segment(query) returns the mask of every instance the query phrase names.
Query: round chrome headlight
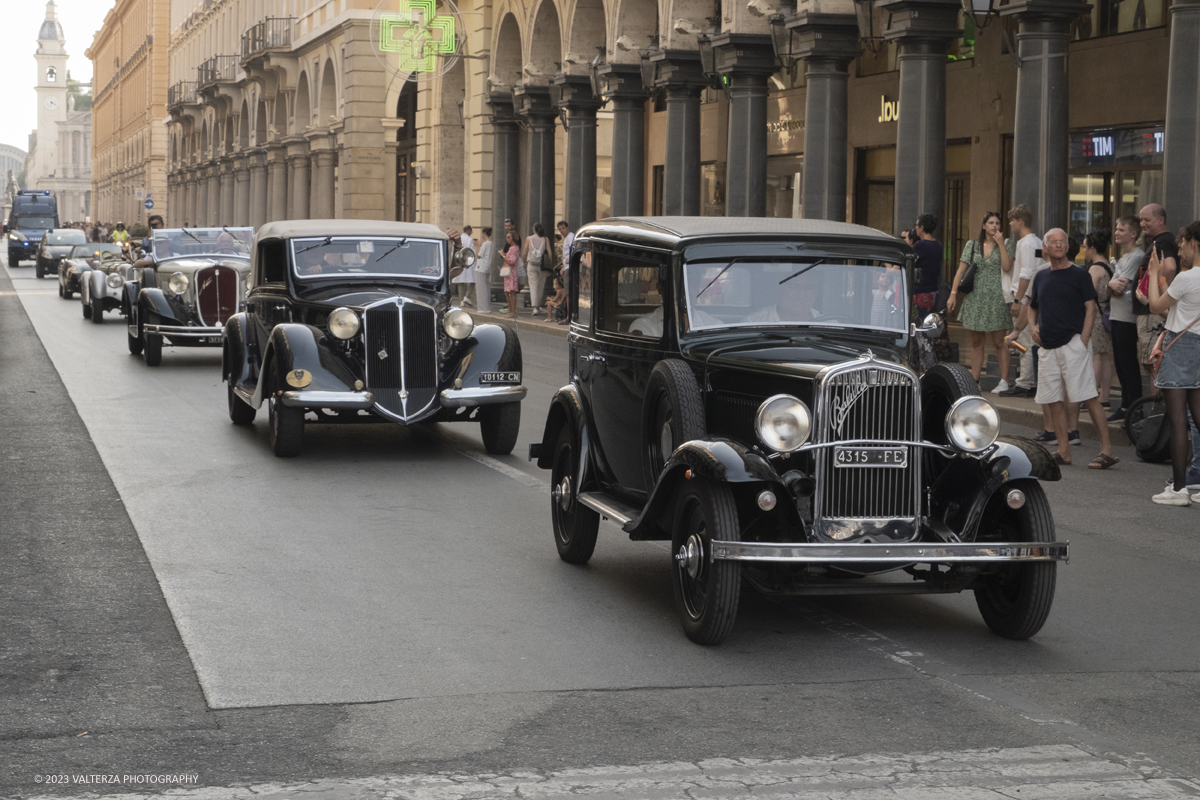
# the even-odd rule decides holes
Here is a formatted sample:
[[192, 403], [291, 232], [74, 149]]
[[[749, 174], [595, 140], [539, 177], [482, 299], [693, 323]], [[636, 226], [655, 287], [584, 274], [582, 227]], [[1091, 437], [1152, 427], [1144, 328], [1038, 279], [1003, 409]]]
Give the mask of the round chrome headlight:
[[120, 274], [115, 272], [109, 274], [106, 280], [108, 286], [113, 289], [118, 289], [124, 284], [124, 280]]
[[189, 280], [187, 276], [180, 272], [175, 272], [170, 278], [168, 282], [168, 286], [171, 291], [178, 295], [184, 294], [189, 284]]
[[951, 407], [945, 418], [945, 432], [952, 445], [968, 452], [980, 452], [991, 446], [996, 440], [999, 434], [1000, 421], [998, 411], [990, 401], [980, 396], [969, 396], [958, 399]]
[[800, 447], [808, 440], [811, 430], [811, 415], [807, 406], [801, 400], [789, 395], [781, 394], [770, 397], [761, 404], [755, 417], [755, 430], [760, 441], [770, 449], [779, 452], [792, 452]]
[[472, 249], [468, 248], [464, 248], [458, 253], [457, 258], [458, 264], [465, 268], [469, 268], [475, 265], [476, 255]]
[[443, 319], [443, 328], [447, 335], [454, 339], [459, 340], [465, 339], [473, 332], [474, 324], [472, 317], [460, 308], [450, 308], [446, 313]]
[[347, 340], [357, 335], [360, 329], [360, 321], [358, 315], [352, 310], [344, 307], [340, 307], [331, 312], [328, 318], [328, 326], [331, 334], [340, 340]]

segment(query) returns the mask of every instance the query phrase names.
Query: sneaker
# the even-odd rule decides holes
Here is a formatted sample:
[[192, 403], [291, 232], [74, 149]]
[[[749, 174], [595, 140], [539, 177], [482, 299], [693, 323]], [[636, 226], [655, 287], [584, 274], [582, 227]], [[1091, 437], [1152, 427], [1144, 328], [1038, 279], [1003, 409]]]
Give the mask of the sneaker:
[[1034, 397], [1036, 393], [1036, 389], [1023, 387], [1019, 385], [1014, 385], [998, 393], [1002, 396], [1009, 397]]
[[1108, 422], [1115, 422], [1124, 421], [1126, 414], [1126, 409], [1122, 408], [1119, 408], [1106, 418]]
[[1200, 491], [1200, 473], [1190, 470], [1186, 474], [1185, 480], [1186, 482], [1186, 488], [1190, 491]]
[[474, 306], [474, 304], [469, 297], [465, 297], [461, 303], [461, 307]]
[[1051, 431], [1043, 431], [1033, 437], [1033, 441], [1044, 443], [1053, 443], [1057, 441], [1055, 432]]
[[1068, 443], [1073, 446], [1077, 446], [1081, 445], [1081, 440], [1079, 430], [1075, 430], [1068, 433]]
[[992, 393], [999, 395], [1009, 390], [1010, 387], [1008, 383], [1005, 379], [1001, 379], [999, 383], [993, 388]]
[[1171, 486], [1167, 486], [1163, 491], [1151, 498], [1153, 502], [1160, 505], [1189, 506], [1193, 499], [1185, 488], [1176, 492]]

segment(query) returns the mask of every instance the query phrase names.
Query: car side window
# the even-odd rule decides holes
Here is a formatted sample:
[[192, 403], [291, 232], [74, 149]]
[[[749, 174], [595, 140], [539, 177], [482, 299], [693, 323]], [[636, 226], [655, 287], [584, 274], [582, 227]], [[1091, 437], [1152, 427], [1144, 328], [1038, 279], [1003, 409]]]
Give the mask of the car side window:
[[271, 240], [258, 244], [258, 260], [259, 284], [266, 283], [282, 283], [285, 279], [287, 264], [287, 256], [284, 240]]
[[571, 305], [571, 315], [572, 321], [585, 327], [590, 327], [592, 321], [593, 299], [593, 253], [588, 242], [576, 243], [572, 257], [570, 271], [573, 275], [575, 301]]
[[597, 330], [655, 339], [662, 338], [664, 327], [664, 302], [665, 288], [659, 277], [659, 267], [657, 263], [611, 253], [603, 253], [599, 255], [603, 282], [597, 318]]

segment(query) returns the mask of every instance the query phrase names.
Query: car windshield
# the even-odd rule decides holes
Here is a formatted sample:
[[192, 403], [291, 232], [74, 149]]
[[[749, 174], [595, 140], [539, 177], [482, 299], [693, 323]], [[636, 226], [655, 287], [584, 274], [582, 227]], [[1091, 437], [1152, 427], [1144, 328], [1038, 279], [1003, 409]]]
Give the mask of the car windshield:
[[185, 255], [210, 254], [233, 255], [248, 255], [255, 230], [249, 227], [231, 228], [219, 227], [215, 228], [196, 228], [158, 229], [151, 231], [153, 254], [159, 259]]
[[106, 252], [120, 254], [122, 250], [121, 246], [116, 244], [97, 243], [77, 245], [73, 247], [68, 256], [69, 259], [82, 258], [88, 258]]
[[904, 270], [899, 265], [865, 259], [830, 258], [805, 261], [796, 260], [778, 261], [747, 260], [688, 262], [684, 272], [690, 331], [745, 327], [813, 326], [875, 329], [899, 332], [906, 330], [908, 305]]
[[43, 216], [20, 216], [17, 220], [16, 227], [19, 229], [40, 229], [45, 230], [54, 228], [55, 221], [53, 217]]
[[66, 245], [87, 242], [83, 231], [77, 230], [65, 230], [63, 231], [53, 231], [47, 234], [47, 243], [51, 245]]
[[330, 236], [295, 239], [291, 240], [292, 259], [296, 276], [303, 279], [324, 276], [355, 276], [410, 277], [424, 280], [441, 278], [443, 271], [444, 242], [431, 239], [396, 237], [374, 237]]

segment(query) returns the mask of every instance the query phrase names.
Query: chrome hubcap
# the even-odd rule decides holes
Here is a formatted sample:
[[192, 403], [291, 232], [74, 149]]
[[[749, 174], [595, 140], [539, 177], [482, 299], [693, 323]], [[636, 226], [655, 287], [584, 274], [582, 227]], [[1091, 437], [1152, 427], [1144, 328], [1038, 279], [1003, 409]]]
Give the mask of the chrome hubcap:
[[695, 578], [699, 573], [703, 557], [703, 543], [699, 536], [692, 534], [684, 544], [680, 546], [676, 559], [678, 563], [688, 574], [691, 578]]
[[673, 451], [673, 439], [670, 422], [668, 421], [664, 423], [660, 432], [660, 452], [664, 462], [668, 459]]
[[565, 476], [558, 485], [553, 488], [552, 495], [564, 511], [569, 510], [572, 500], [571, 481], [569, 476]]

